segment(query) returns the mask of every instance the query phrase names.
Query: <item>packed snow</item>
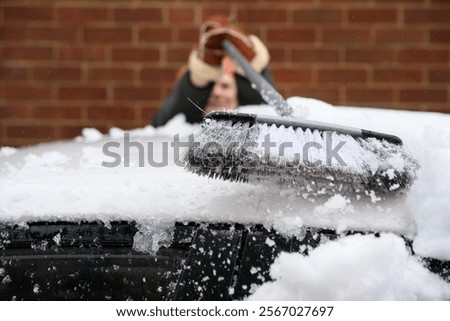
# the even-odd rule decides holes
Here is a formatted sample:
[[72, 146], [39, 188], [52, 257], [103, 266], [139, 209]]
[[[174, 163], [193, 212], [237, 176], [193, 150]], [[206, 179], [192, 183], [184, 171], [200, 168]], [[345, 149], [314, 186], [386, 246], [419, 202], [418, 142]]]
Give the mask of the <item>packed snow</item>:
[[[106, 224], [116, 220], [133, 220], [138, 223], [139, 231], [135, 238], [135, 249], [145, 252], [151, 252], [170, 242], [170, 230], [175, 222], [230, 222], [246, 224], [261, 224], [287, 235], [300, 235], [304, 227], [332, 228], [338, 231], [355, 230], [384, 232], [381, 237], [363, 236], [347, 237], [321, 245], [306, 257], [295, 254], [282, 254], [272, 267], [271, 273], [275, 281], [264, 285], [255, 292], [252, 299], [450, 299], [449, 285], [421, 266], [417, 257], [409, 255], [399, 235], [412, 239], [414, 251], [419, 256], [450, 260], [450, 200], [447, 195], [450, 188], [450, 171], [447, 165], [450, 160], [450, 116], [442, 114], [349, 107], [337, 107], [313, 99], [294, 97], [288, 100], [297, 116], [388, 133], [401, 137], [406, 147], [419, 161], [420, 167], [417, 180], [407, 193], [388, 197], [370, 192], [367, 197], [357, 198], [341, 194], [314, 197], [283, 186], [263, 186], [209, 179], [187, 172], [179, 161], [183, 150], [174, 148], [174, 142], [186, 142], [198, 125], [187, 124], [180, 114], [164, 127], [154, 128], [150, 126], [129, 131], [113, 128], [106, 135], [93, 128], [83, 130], [82, 135], [70, 141], [61, 141], [22, 148], [1, 147], [0, 152], [0, 223], [26, 226], [28, 221], [78, 221], [85, 220], [102, 221]], [[272, 108], [267, 106], [242, 107], [242, 111], [274, 114]]]
[[283, 253], [279, 256], [271, 267], [270, 274], [275, 281], [266, 283], [259, 287], [248, 299], [253, 300], [281, 300], [285, 301], [304, 300], [312, 301], [317, 300], [429, 300], [437, 299], [446, 301], [450, 296], [450, 286], [435, 275], [431, 273], [414, 257], [409, 254], [402, 240], [397, 236], [390, 234], [384, 234], [377, 238], [373, 235], [353, 235], [336, 241], [323, 244], [306, 256], [297, 253], [293, 254]]

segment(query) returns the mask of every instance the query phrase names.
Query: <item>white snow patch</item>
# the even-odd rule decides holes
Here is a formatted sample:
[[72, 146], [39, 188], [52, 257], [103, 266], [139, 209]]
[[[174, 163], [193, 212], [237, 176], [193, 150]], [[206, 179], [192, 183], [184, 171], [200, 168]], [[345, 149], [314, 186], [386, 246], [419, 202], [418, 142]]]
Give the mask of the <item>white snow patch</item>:
[[99, 141], [103, 138], [103, 134], [98, 130], [94, 128], [84, 128], [82, 131], [82, 135], [75, 138], [76, 141], [83, 142], [95, 142]]
[[15, 154], [16, 152], [17, 154], [17, 148], [5, 146], [6, 147], [0, 147], [0, 157], [3, 156], [10, 156]]
[[60, 246], [61, 244], [61, 234], [59, 233], [53, 237], [53, 240], [57, 246]]
[[425, 257], [429, 256], [445, 260], [450, 260], [450, 198], [448, 197], [450, 189], [450, 171], [449, 167], [450, 157], [450, 133], [436, 128], [427, 127], [423, 135], [423, 148], [420, 153], [422, 160], [422, 168], [418, 179], [408, 196], [407, 201], [407, 206], [411, 209], [417, 225], [417, 235], [414, 240], [414, 249], [417, 254]]
[[340, 217], [335, 221], [335, 225], [334, 227], [338, 232], [342, 232], [346, 230], [352, 225], [348, 220], [355, 212], [354, 206], [351, 204], [351, 200], [339, 194], [336, 194], [325, 201], [322, 205], [319, 204], [318, 203], [314, 209], [314, 213], [316, 218], [329, 217]]
[[333, 210], [344, 210], [346, 207], [350, 202], [350, 200], [339, 194], [335, 194], [337, 195], [332, 196], [323, 206], [328, 209]]
[[265, 241], [265, 245], [266, 244], [270, 247], [272, 247], [276, 244], [275, 241], [274, 241], [271, 239], [267, 237]]
[[39, 294], [41, 292], [40, 287], [40, 285], [39, 284], [35, 284], [33, 287], [33, 293], [35, 294]]
[[259, 287], [249, 300], [279, 300], [290, 301], [297, 300], [320, 301], [331, 300], [450, 300], [450, 285], [429, 271], [414, 257], [409, 254], [402, 239], [391, 234], [383, 234], [378, 238], [372, 235], [359, 235], [349, 236], [339, 240], [326, 243], [311, 251], [309, 255], [282, 253], [271, 267], [271, 276], [275, 281], [266, 283]]
[[375, 203], [381, 201], [381, 199], [379, 196], [378, 198], [376, 194], [372, 189], [371, 191], [366, 194], [368, 194], [370, 198], [372, 203]]

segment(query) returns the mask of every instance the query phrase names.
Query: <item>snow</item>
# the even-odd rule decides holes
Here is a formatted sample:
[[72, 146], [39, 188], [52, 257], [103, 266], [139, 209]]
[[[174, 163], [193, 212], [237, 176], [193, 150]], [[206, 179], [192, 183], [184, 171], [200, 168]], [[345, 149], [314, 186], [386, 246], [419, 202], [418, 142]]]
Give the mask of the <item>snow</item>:
[[434, 299], [443, 300], [450, 298], [450, 285], [430, 272], [414, 257], [409, 254], [402, 239], [392, 234], [384, 234], [377, 238], [373, 235], [355, 235], [346, 237], [340, 240], [323, 244], [306, 256], [297, 253], [293, 254], [282, 253], [271, 267], [270, 271], [271, 277], [276, 281], [268, 282], [259, 287], [248, 299], [253, 300], [282, 301], [306, 300], [310, 301], [319, 300], [430, 300]]
[[[84, 129], [81, 136], [69, 141], [61, 141], [17, 149], [6, 147], [0, 148], [0, 223], [13, 223], [26, 226], [27, 222], [64, 220], [77, 222], [83, 220], [103, 221], [106, 225], [115, 220], [135, 220], [140, 231], [135, 236], [135, 249], [149, 253], [170, 242], [173, 222], [232, 222], [246, 224], [261, 224], [287, 235], [302, 235], [304, 226], [331, 228], [338, 231], [355, 230], [379, 231], [384, 233], [379, 239], [372, 236], [351, 236], [324, 244], [310, 252], [309, 258], [296, 254], [282, 254], [272, 268], [273, 283], [267, 283], [257, 290], [251, 299], [400, 299], [450, 299], [448, 286], [421, 266], [416, 257], [409, 255], [398, 234], [412, 239], [414, 250], [419, 256], [450, 260], [450, 201], [447, 194], [450, 189], [450, 138], [449, 115], [442, 114], [349, 107], [335, 107], [323, 102], [308, 98], [292, 97], [288, 101], [294, 108], [295, 116], [389, 133], [401, 137], [406, 147], [418, 160], [421, 166], [417, 181], [406, 194], [386, 198], [371, 192], [365, 197], [353, 198], [347, 195], [317, 196], [278, 186], [261, 186], [210, 179], [189, 173], [179, 163], [177, 152], [171, 143], [177, 140], [185, 142], [198, 126], [185, 123], [183, 116], [178, 116], [162, 128], [146, 127], [128, 131], [113, 127], [106, 136], [95, 129]], [[244, 112], [274, 113], [271, 107], [265, 106], [242, 107]], [[101, 166], [114, 163], [112, 153], [121, 159], [118, 166]]]
[[3, 156], [9, 156], [14, 154], [18, 151], [17, 150], [16, 148], [8, 147], [0, 147], [0, 157]]
[[348, 203], [350, 203], [350, 201], [341, 195], [339, 194], [337, 194], [333, 196], [322, 206], [325, 208], [327, 208], [331, 210], [344, 210]]
[[96, 129], [94, 128], [84, 128], [82, 131], [82, 136], [77, 138], [76, 140], [78, 141], [89, 142], [95, 142], [101, 140], [103, 137], [102, 133]]

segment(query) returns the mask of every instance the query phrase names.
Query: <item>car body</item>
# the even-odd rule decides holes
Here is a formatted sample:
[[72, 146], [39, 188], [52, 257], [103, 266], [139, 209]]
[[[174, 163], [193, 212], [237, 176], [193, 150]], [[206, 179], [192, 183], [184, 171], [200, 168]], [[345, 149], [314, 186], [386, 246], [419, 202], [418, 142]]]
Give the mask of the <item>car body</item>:
[[[445, 240], [446, 217], [435, 211], [436, 218], [441, 219], [442, 230], [435, 226], [432, 242], [428, 233], [429, 221], [424, 221], [420, 211], [422, 203], [412, 196], [422, 193], [424, 203], [434, 195], [426, 193], [427, 181], [418, 183], [410, 193], [402, 196], [374, 195], [356, 199], [349, 195], [321, 196], [314, 199], [282, 186], [257, 186], [212, 180], [186, 172], [178, 163], [179, 152], [169, 148], [175, 137], [191, 134], [195, 127], [178, 118], [163, 128], [157, 129], [149, 127], [128, 132], [113, 128], [107, 136], [88, 129], [78, 139], [15, 149], [4, 149], [0, 161], [1, 186], [0, 195], [0, 300], [242, 300], [251, 297], [260, 287], [275, 281], [279, 276], [273, 267], [281, 253], [300, 254], [305, 257], [325, 246], [356, 235], [371, 235], [370, 243], [391, 233], [413, 258], [441, 288], [450, 283], [450, 266]], [[359, 122], [358, 117], [370, 117], [375, 125], [380, 124], [386, 112], [361, 109], [338, 111], [333, 107], [316, 102], [316, 116], [341, 117], [341, 122]], [[346, 252], [347, 248], [341, 245], [338, 257], [355, 259], [346, 268], [351, 270], [359, 258]], [[432, 124], [446, 124], [448, 117], [437, 115]], [[416, 121], [421, 115], [405, 112], [399, 115]], [[108, 166], [116, 159], [111, 152], [117, 152], [121, 160], [116, 166]], [[446, 294], [433, 296], [416, 296], [425, 299], [442, 299]], [[436, 204], [445, 204], [444, 198], [437, 194]], [[319, 259], [321, 268], [326, 265], [326, 256]], [[439, 240], [444, 240], [443, 246], [424, 246], [428, 244], [439, 244]], [[414, 143], [414, 136], [408, 136], [405, 142]], [[380, 267], [375, 271], [381, 275], [386, 272]], [[373, 251], [383, 261], [383, 253]], [[324, 273], [322, 285], [329, 281]], [[424, 162], [425, 168], [435, 168]], [[388, 253], [389, 245], [382, 248]], [[378, 297], [373, 292], [368, 297]], [[307, 100], [302, 103], [315, 104]]]

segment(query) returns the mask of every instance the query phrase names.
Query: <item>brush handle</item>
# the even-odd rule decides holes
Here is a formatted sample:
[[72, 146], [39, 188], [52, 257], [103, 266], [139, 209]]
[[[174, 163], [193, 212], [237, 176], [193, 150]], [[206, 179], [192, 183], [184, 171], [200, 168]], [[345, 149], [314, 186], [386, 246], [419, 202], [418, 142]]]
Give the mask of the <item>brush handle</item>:
[[[385, 140], [393, 144], [402, 145], [402, 140], [396, 136], [388, 134], [371, 131], [363, 129], [337, 125], [336, 124], [326, 123], [301, 119], [291, 118], [293, 112], [292, 109], [274, 87], [263, 78], [262, 75], [255, 70], [248, 61], [230, 41], [224, 40], [222, 45], [227, 54], [241, 66], [248, 78], [258, 90], [264, 100], [273, 107], [278, 114], [284, 117], [280, 119], [275, 117], [259, 115], [250, 116], [255, 121], [270, 124], [275, 124], [279, 126], [283, 125], [286, 127], [290, 126], [322, 130], [323, 131], [333, 131], [350, 135], [354, 137], [361, 137], [365, 139], [371, 137], [382, 140]], [[239, 114], [238, 118], [242, 121], [244, 118], [243, 114]]]
[[286, 101], [268, 81], [259, 73], [258, 73], [248, 61], [229, 40], [222, 41], [222, 46], [226, 52], [232, 59], [236, 61], [243, 70], [248, 78], [256, 88], [266, 103], [272, 106], [279, 115], [285, 117], [291, 116], [293, 112], [291, 107], [287, 103]]

